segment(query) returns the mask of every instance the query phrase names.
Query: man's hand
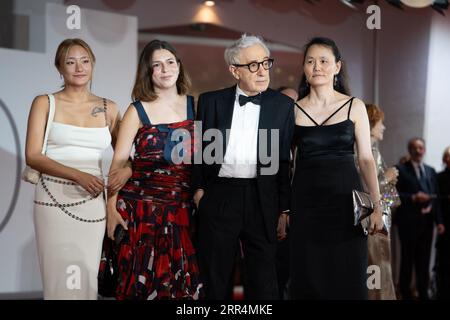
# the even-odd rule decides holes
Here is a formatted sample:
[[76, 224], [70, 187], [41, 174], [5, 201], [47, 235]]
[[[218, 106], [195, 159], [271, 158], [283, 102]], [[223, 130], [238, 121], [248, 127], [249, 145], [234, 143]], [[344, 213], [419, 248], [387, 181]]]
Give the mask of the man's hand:
[[197, 190], [194, 195], [193, 198], [193, 200], [198, 210], [199, 203], [204, 194], [204, 190], [202, 189], [197, 189]]
[[445, 228], [444, 224], [438, 224], [437, 227], [437, 231], [439, 235], [441, 235], [445, 233]]
[[277, 237], [278, 241], [284, 240], [287, 236], [287, 229], [289, 226], [289, 215], [286, 213], [281, 213], [279, 216], [277, 230]]
[[414, 202], [425, 203], [429, 201], [430, 201], [430, 196], [427, 194], [421, 191], [418, 192], [412, 196], [412, 201]]

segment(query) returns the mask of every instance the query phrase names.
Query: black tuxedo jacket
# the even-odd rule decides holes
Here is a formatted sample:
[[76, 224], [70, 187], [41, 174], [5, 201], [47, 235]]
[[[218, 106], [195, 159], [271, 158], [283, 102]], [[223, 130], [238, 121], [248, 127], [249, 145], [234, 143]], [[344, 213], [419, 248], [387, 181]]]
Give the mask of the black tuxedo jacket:
[[[443, 220], [446, 228], [450, 228], [450, 172], [450, 168], [446, 168], [444, 171], [439, 173], [437, 177], [438, 178], [438, 182], [440, 194], [441, 212], [442, 212]], [[445, 232], [446, 236], [450, 239], [449, 232], [450, 234], [450, 229]]]
[[[420, 191], [426, 192], [421, 186], [419, 180], [416, 175], [414, 167], [411, 161], [407, 161], [406, 163], [398, 165], [397, 166], [399, 173], [398, 181], [396, 186], [400, 196], [402, 204], [397, 210], [395, 219], [398, 224], [414, 224], [418, 222], [421, 215], [422, 204], [412, 202], [412, 195]], [[435, 195], [439, 195], [439, 191], [436, 171], [431, 167], [424, 164], [425, 174], [427, 176], [428, 180], [429, 193]], [[442, 223], [442, 217], [440, 208], [440, 204], [437, 198], [432, 199], [432, 214], [434, 217], [436, 224]]]
[[[290, 209], [290, 196], [291, 192], [289, 174], [290, 147], [295, 124], [294, 115], [294, 100], [272, 89], [268, 89], [262, 93], [259, 120], [259, 129], [278, 129], [279, 133], [279, 166], [277, 174], [271, 175], [261, 174], [261, 168], [270, 166], [270, 164], [262, 164], [259, 155], [259, 146], [258, 146], [257, 179], [259, 198], [269, 239], [275, 240], [277, 220], [279, 212]], [[236, 92], [236, 86], [220, 90], [204, 93], [199, 96], [197, 111], [197, 121], [202, 121], [202, 134], [209, 129], [218, 129], [222, 132], [223, 142], [223, 158], [225, 154], [227, 145], [226, 130], [231, 128]], [[206, 164], [203, 160], [202, 164], [195, 164], [192, 179], [192, 190], [203, 189], [208, 193], [208, 188], [218, 176], [219, 171], [221, 167], [221, 163]], [[204, 140], [197, 152], [202, 151], [212, 142]], [[270, 155], [270, 131], [266, 131], [267, 149]], [[258, 134], [258, 144], [261, 136]]]

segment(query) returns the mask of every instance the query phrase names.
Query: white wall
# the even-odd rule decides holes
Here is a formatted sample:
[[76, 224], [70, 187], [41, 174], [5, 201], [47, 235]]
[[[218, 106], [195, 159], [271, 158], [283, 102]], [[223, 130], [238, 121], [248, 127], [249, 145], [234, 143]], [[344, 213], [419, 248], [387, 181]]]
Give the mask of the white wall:
[[[39, 94], [58, 91], [62, 83], [53, 65], [54, 55], [58, 44], [64, 39], [70, 37], [81, 37], [89, 43], [98, 59], [94, 72], [93, 90], [95, 94], [109, 98], [117, 102], [123, 111], [129, 103], [131, 89], [134, 79], [137, 57], [137, 19], [134, 17], [82, 9], [82, 19], [81, 30], [67, 30], [66, 25], [66, 6], [50, 3], [45, 6], [45, 37], [40, 37], [40, 41], [45, 38], [45, 52], [39, 53], [4, 49], [0, 49], [0, 98], [12, 113], [14, 122], [18, 129], [21, 148], [21, 155], [23, 160], [27, 118], [30, 105], [34, 97]], [[34, 296], [41, 291], [41, 285], [36, 252], [32, 216], [32, 204], [34, 189], [32, 185], [21, 182], [17, 203], [10, 219], [5, 228], [0, 231], [0, 293], [18, 293]], [[0, 114], [0, 137], [0, 161], [2, 165], [0, 169], [1, 178], [0, 191], [0, 224], [5, 220], [5, 216], [13, 195], [17, 168], [15, 161], [17, 155], [12, 129], [3, 110]], [[111, 149], [105, 155], [107, 167], [111, 156]]]
[[381, 8], [381, 29], [379, 33], [379, 53], [380, 57], [379, 66], [379, 105], [385, 112], [385, 120], [386, 126], [385, 137], [380, 147], [387, 164], [392, 165], [398, 162], [399, 158], [407, 153], [406, 145], [409, 138], [423, 135], [426, 93], [428, 85], [427, 80], [427, 71], [429, 59], [430, 31], [431, 18], [434, 13], [429, 10], [408, 10], [404, 11], [392, 10], [388, 4], [383, 4]]
[[[0, 292], [37, 291], [41, 288], [34, 238], [34, 232], [32, 220], [32, 211], [33, 189], [30, 184], [21, 182], [18, 199], [11, 217], [4, 229], [0, 231], [0, 253], [1, 257], [0, 271]], [[12, 114], [14, 122], [20, 135], [21, 155], [25, 144], [26, 125], [28, 110], [34, 96], [45, 92], [54, 85], [54, 76], [49, 72], [47, 57], [43, 54], [12, 50], [0, 49], [1, 70], [0, 75], [0, 98]], [[1, 177], [0, 192], [1, 213], [0, 218], [3, 222], [6, 218], [6, 212], [10, 206], [13, 196], [15, 183], [20, 182], [16, 177], [18, 168], [15, 161], [17, 153], [11, 125], [3, 111], [0, 115], [1, 124], [0, 133], [2, 137], [0, 144], [0, 160], [2, 164], [0, 168]]]
[[23, 15], [27, 16], [29, 20], [28, 27], [29, 40], [28, 47], [29, 51], [42, 52], [42, 53], [46, 52], [46, 45], [45, 41], [46, 35], [46, 3], [56, 3], [63, 4], [64, 0], [14, 0], [14, 13], [18, 15]]
[[448, 108], [449, 92], [448, 72], [450, 71], [450, 63], [447, 56], [450, 51], [450, 22], [448, 15], [444, 17], [429, 9], [410, 9], [403, 12], [397, 12], [390, 10], [385, 3], [382, 7], [382, 28], [379, 33], [379, 49], [380, 55], [379, 74], [379, 105], [385, 112], [387, 129], [381, 149], [386, 161], [390, 165], [397, 163], [400, 157], [407, 154], [407, 143], [409, 139], [416, 136], [425, 138], [427, 142], [427, 153], [424, 160], [439, 171], [442, 167], [441, 157], [444, 148], [450, 144], [450, 108]]
[[450, 61], [448, 57], [450, 50], [450, 21], [449, 17], [443, 17], [439, 15], [434, 15], [431, 24], [431, 32], [428, 61], [428, 74], [423, 76], [427, 78], [426, 107], [426, 112], [424, 128], [424, 137], [427, 142], [427, 150], [426, 161], [432, 165], [437, 171], [441, 171], [442, 167], [442, 156], [444, 149], [450, 145], [450, 83], [449, 79], [450, 67]]

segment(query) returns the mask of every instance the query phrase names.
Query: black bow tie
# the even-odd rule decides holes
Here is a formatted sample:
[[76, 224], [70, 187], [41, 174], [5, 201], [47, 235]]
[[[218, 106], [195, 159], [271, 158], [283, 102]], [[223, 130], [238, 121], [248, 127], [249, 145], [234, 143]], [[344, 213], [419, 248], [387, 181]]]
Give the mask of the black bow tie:
[[256, 94], [258, 95], [250, 96], [239, 95], [239, 102], [240, 106], [244, 106], [246, 103], [251, 102], [254, 104], [259, 105], [261, 104], [261, 94]]

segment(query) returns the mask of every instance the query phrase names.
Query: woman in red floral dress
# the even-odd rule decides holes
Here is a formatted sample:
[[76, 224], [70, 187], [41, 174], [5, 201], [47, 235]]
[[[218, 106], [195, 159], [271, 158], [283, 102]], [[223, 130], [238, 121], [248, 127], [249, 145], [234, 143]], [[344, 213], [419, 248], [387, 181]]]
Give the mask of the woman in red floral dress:
[[185, 95], [190, 85], [183, 66], [174, 49], [165, 41], [153, 40], [143, 49], [140, 58], [132, 97], [135, 101], [128, 107], [121, 124], [111, 169], [122, 167], [129, 157], [133, 144], [135, 149], [132, 165], [132, 176], [118, 194], [109, 195], [108, 204], [108, 217], [107, 222], [108, 236], [114, 240], [114, 230], [120, 225], [126, 230], [125, 235], [118, 248], [118, 284], [116, 292], [116, 299], [197, 299], [202, 296], [202, 285], [199, 280], [199, 273], [194, 249], [189, 234], [189, 221], [192, 208], [190, 182], [194, 124], [193, 97]]

